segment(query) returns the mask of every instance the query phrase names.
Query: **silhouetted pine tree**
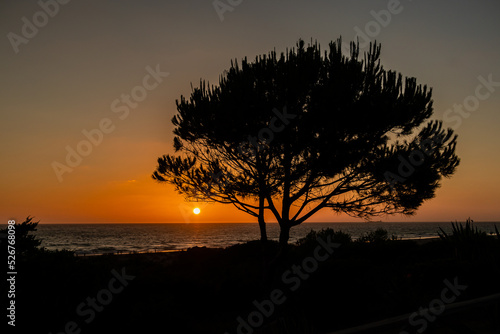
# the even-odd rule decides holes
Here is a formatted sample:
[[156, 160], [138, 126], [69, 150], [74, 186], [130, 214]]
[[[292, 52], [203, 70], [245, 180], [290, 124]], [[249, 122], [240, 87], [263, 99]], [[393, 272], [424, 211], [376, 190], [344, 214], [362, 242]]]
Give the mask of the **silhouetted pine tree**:
[[182, 96], [176, 103], [178, 112], [173, 119], [176, 155], [160, 156], [153, 179], [175, 185], [178, 192], [188, 197], [230, 204], [258, 218], [262, 239], [266, 239], [264, 216], [266, 211], [276, 218], [281, 228], [280, 244], [287, 245], [290, 228], [304, 222], [321, 209], [329, 208], [334, 211], [368, 219], [376, 215], [401, 213], [410, 216], [426, 200], [433, 197], [442, 177], [451, 176], [460, 162], [455, 153], [456, 137], [451, 129], [444, 130], [440, 121], [428, 121], [433, 112], [430, 88], [417, 84], [415, 78], [403, 78], [401, 74], [383, 69], [379, 59], [381, 46], [374, 43], [361, 60], [358, 45], [351, 43], [350, 56], [342, 55], [340, 38], [323, 53], [317, 43], [307, 46], [300, 40], [294, 48], [278, 56], [275, 51], [256, 57], [252, 63], [245, 58], [239, 66], [237, 61], [232, 62], [229, 71], [220, 77], [218, 86], [211, 86], [202, 81], [188, 99]]

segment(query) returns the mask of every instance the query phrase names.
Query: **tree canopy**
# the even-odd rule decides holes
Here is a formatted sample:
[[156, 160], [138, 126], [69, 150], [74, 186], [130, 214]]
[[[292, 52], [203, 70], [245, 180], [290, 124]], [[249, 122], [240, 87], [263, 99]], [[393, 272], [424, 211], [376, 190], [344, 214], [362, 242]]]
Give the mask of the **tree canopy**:
[[374, 43], [362, 57], [357, 44], [351, 42], [350, 55], [342, 54], [340, 38], [323, 52], [317, 42], [306, 46], [301, 39], [295, 47], [279, 55], [274, 51], [251, 60], [243, 59], [240, 66], [235, 59], [216, 87], [201, 80], [199, 87], [193, 89], [189, 100], [183, 96], [176, 102], [178, 114], [173, 117], [175, 154], [160, 156], [153, 179], [175, 185], [176, 190], [187, 197], [230, 204], [258, 219], [262, 238], [265, 239], [265, 212], [274, 217], [281, 227], [280, 243], [287, 244], [290, 228], [302, 223], [324, 208], [366, 219], [383, 214], [413, 214], [424, 201], [433, 198], [442, 178], [452, 175], [459, 163], [455, 150], [457, 138], [452, 129], [444, 129], [440, 121], [432, 120], [432, 90], [397, 72], [384, 69], [380, 62], [380, 45]]

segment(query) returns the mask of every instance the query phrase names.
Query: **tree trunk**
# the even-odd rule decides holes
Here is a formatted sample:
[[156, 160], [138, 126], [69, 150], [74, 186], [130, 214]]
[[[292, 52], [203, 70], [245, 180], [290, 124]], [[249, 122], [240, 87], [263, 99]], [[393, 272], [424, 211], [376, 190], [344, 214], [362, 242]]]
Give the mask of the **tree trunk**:
[[261, 237], [261, 241], [262, 243], [266, 243], [267, 242], [267, 238], [266, 225], [264, 217], [264, 200], [265, 200], [264, 196], [259, 196], [259, 209], [258, 222], [260, 230]]
[[285, 223], [286, 224], [281, 223], [283, 224], [280, 224], [279, 247], [278, 251], [275, 257], [269, 263], [268, 268], [269, 272], [273, 273], [273, 271], [276, 267], [287, 254], [288, 250], [288, 243], [290, 231], [290, 226], [289, 225]]
[[287, 224], [285, 223], [280, 226], [280, 231], [279, 242], [280, 248], [286, 248], [288, 245], [289, 238], [290, 236], [290, 226]]
[[263, 217], [259, 216], [258, 220], [260, 231], [261, 239], [260, 239], [263, 243], [267, 242], [267, 235], [266, 228], [266, 224]]

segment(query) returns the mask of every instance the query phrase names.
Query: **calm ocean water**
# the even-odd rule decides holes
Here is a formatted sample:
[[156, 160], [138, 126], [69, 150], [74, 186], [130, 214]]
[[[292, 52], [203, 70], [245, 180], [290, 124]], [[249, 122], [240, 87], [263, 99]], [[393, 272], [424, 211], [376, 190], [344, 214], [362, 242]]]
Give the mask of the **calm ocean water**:
[[[260, 236], [257, 223], [236, 223], [179, 224], [39, 224], [36, 234], [42, 240], [42, 246], [52, 250], [59, 249], [66, 249], [75, 251], [81, 254], [119, 252], [140, 252], [178, 250], [196, 246], [217, 247], [224, 247], [253, 240], [257, 240]], [[354, 238], [380, 227], [388, 230], [389, 235], [393, 234], [402, 238], [424, 238], [437, 236], [437, 232], [440, 227], [447, 231], [451, 231], [451, 223], [306, 223], [292, 228], [290, 243], [304, 237], [311, 229], [320, 230], [328, 227], [350, 233]], [[268, 228], [268, 238], [278, 240], [279, 228], [277, 224], [269, 223]], [[494, 231], [494, 223], [474, 223], [479, 229], [489, 233]], [[500, 223], [496, 224], [500, 230]]]

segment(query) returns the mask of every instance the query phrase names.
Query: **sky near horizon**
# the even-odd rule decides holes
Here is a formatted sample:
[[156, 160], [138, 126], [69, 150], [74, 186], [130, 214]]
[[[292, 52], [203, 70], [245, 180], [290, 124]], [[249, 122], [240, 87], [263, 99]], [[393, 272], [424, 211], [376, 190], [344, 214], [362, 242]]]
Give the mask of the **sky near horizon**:
[[[324, 50], [329, 42], [341, 36], [346, 43], [358, 38], [364, 52], [369, 41], [382, 43], [381, 61], [384, 67], [399, 72], [433, 88], [434, 116], [458, 134], [457, 154], [462, 161], [455, 175], [444, 180], [434, 199], [427, 201], [413, 217], [392, 216], [380, 218], [385, 221], [464, 221], [468, 216], [477, 221], [500, 221], [500, 154], [500, 38], [500, 3], [496, 1], [361, 1], [291, 1], [287, 2], [227, 0], [213, 1], [71, 1], [67, 0], [9, 1], [0, 3], [0, 26], [3, 38], [0, 44], [1, 164], [0, 225], [11, 219], [21, 221], [29, 214], [44, 223], [155, 222], [253, 222], [253, 218], [228, 205], [186, 202], [171, 186], [157, 183], [151, 178], [158, 156], [173, 152], [172, 118], [176, 111], [175, 100], [190, 94], [192, 85], [197, 87], [201, 78], [215, 84], [232, 59], [252, 58], [275, 49], [279, 53], [295, 45], [298, 39], [317, 40]], [[342, 222], [356, 219], [323, 210], [310, 221]], [[191, 211], [197, 205], [202, 212], [195, 216]], [[79, 157], [69, 154], [72, 150], [83, 152]]]

